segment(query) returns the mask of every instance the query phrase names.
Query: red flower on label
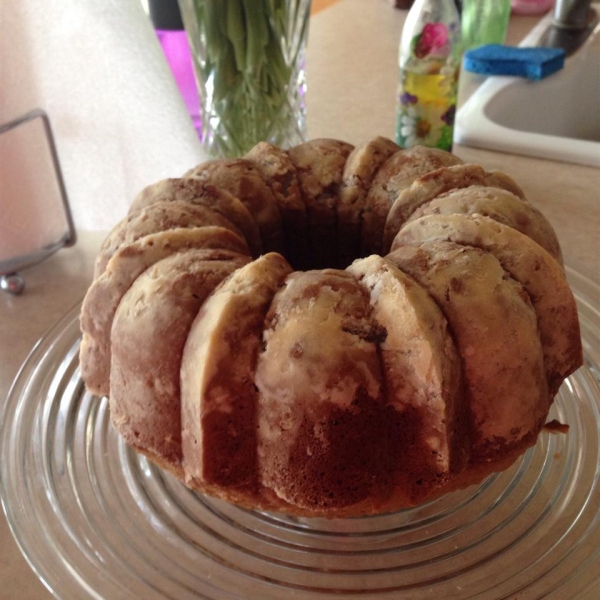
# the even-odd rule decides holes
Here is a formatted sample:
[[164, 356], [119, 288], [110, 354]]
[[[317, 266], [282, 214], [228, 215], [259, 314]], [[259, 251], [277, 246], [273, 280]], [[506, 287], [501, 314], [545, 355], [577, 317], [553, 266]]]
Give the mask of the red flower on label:
[[442, 23], [427, 23], [424, 27], [415, 45], [414, 53], [417, 58], [422, 58], [433, 52], [433, 51], [443, 49], [448, 43], [448, 31], [446, 25]]

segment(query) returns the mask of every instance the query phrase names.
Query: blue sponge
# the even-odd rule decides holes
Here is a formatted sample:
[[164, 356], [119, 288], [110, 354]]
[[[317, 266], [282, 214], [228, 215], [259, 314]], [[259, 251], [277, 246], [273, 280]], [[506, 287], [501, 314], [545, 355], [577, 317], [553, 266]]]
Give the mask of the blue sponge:
[[505, 75], [516, 76], [539, 80], [563, 68], [565, 57], [565, 50], [557, 48], [535, 47], [514, 47], [490, 44], [465, 52], [463, 65], [465, 70], [488, 75]]

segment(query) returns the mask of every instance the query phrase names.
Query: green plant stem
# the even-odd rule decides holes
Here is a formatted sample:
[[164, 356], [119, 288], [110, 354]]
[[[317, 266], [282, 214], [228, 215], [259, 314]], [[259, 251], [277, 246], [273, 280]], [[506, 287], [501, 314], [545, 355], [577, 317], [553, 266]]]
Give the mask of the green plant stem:
[[193, 7], [204, 49], [202, 57], [196, 52], [196, 67], [202, 83], [200, 92], [203, 109], [203, 123], [219, 123], [214, 141], [223, 156], [238, 156], [244, 154], [258, 141], [271, 139], [276, 131], [286, 128], [289, 117], [290, 85], [294, 85], [293, 81], [297, 55], [301, 45], [292, 38], [302, 33], [306, 23], [300, 23], [300, 31], [293, 27], [295, 18], [307, 19], [307, 14], [298, 13], [304, 3], [300, 0], [193, 0]]

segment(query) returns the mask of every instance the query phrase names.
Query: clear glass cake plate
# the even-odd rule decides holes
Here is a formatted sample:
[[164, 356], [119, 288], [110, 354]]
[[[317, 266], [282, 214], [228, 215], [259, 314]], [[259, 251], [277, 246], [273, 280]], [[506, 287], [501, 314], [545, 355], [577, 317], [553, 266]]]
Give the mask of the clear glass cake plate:
[[80, 339], [77, 306], [36, 345], [15, 381], [7, 401], [0, 432], [2, 504], [18, 544], [34, 571], [58, 599], [246, 599], [257, 600], [366, 598], [379, 599], [463, 599], [598, 598], [600, 575], [600, 288], [572, 270], [567, 272], [578, 302], [586, 364], [563, 384], [549, 417], [570, 425], [567, 435], [543, 431], [536, 445], [506, 472], [492, 476], [482, 484], [415, 508], [381, 516], [345, 520], [305, 519], [245, 510], [192, 492], [128, 448], [110, 426], [107, 401], [86, 392], [79, 373], [78, 350]]

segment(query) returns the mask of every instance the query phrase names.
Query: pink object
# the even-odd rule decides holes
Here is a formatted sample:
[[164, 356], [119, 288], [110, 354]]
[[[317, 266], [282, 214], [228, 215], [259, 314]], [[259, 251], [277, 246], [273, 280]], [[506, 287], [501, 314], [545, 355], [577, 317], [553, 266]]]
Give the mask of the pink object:
[[157, 29], [156, 32], [174, 77], [199, 136], [201, 133], [201, 121], [199, 111], [199, 98], [195, 78], [191, 53], [186, 33], [184, 30], [161, 30]]
[[199, 96], [196, 84], [192, 57], [179, 7], [178, 0], [148, 0], [149, 15], [152, 22], [170, 68], [185, 103], [188, 112], [199, 136], [201, 136], [201, 124], [199, 102]]
[[554, 5], [556, 0], [511, 0], [511, 9], [514, 14], [527, 15], [533, 15], [547, 13]]
[[[429, 54], [438, 51], [436, 54], [447, 54], [449, 50], [448, 43], [448, 32], [444, 23], [426, 23], [415, 47], [415, 55], [419, 58], [423, 58]], [[445, 50], [447, 52], [439, 52]]]

